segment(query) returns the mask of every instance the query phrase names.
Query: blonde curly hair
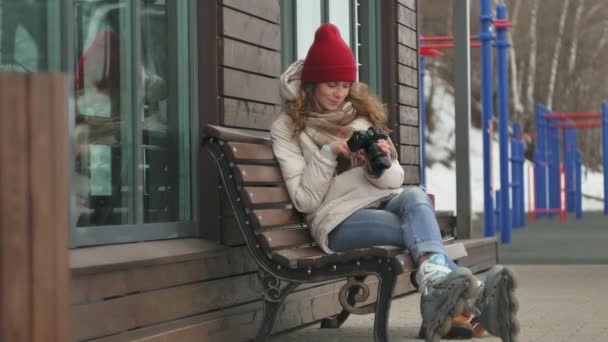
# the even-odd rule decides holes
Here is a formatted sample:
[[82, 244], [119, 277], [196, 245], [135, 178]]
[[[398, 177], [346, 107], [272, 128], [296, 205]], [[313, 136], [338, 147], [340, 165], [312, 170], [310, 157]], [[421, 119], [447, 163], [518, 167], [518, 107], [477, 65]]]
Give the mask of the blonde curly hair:
[[[370, 94], [367, 84], [361, 83], [353, 83], [350, 87], [349, 93], [345, 99], [351, 103], [358, 117], [365, 117], [370, 121], [373, 126], [379, 127], [387, 132], [391, 132], [387, 125], [388, 119], [386, 115], [384, 106], [378, 98]], [[301, 85], [297, 98], [286, 103], [286, 114], [291, 118], [294, 125], [294, 136], [299, 135], [304, 129], [306, 125], [305, 121], [310, 112], [322, 112], [322, 109], [314, 95], [317, 83], [305, 83]]]

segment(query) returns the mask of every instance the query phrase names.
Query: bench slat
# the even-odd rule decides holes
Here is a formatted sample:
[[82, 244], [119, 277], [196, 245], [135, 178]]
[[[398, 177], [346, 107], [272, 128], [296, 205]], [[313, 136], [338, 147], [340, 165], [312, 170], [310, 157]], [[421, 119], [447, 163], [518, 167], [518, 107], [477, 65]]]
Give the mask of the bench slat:
[[313, 243], [309, 230], [302, 228], [304, 229], [287, 230], [269, 231], [261, 233], [259, 236], [262, 246], [270, 253], [274, 250], [300, 246]]
[[224, 149], [229, 158], [233, 161], [251, 160], [256, 161], [266, 161], [271, 163], [276, 164], [276, 160], [274, 158], [274, 154], [271, 146], [267, 145], [259, 144], [242, 143], [230, 142], [224, 145]]
[[235, 172], [238, 178], [241, 183], [250, 184], [279, 184], [283, 182], [282, 174], [279, 167], [271, 166], [247, 165], [237, 165], [236, 167], [238, 172]]
[[260, 144], [264, 144], [271, 145], [271, 141], [268, 132], [262, 132], [249, 130], [228, 128], [214, 125], [208, 125], [204, 127], [203, 135], [206, 136], [211, 137], [228, 142], [236, 142]]
[[283, 187], [245, 187], [242, 191], [242, 198], [246, 201], [246, 205], [251, 206], [265, 204], [278, 204], [283, 203], [290, 204], [290, 199], [287, 190]]
[[272, 254], [272, 258], [279, 263], [285, 266], [292, 268], [298, 268], [298, 261], [308, 257], [319, 257], [325, 255], [333, 255], [331, 254], [327, 254], [322, 250], [318, 247], [312, 246], [308, 247], [293, 249], [285, 249], [276, 251]]
[[252, 221], [261, 229], [278, 226], [297, 225], [302, 225], [302, 222], [298, 214], [292, 209], [266, 209], [262, 210], [257, 210], [251, 213], [251, 217]]
[[373, 256], [372, 252], [370, 248], [357, 249], [344, 252], [338, 252], [327, 254], [317, 246], [310, 246], [312, 247], [307, 247], [291, 249], [284, 249], [275, 251], [272, 255], [273, 259], [282, 264], [291, 268], [319, 268], [331, 264], [336, 264], [348, 262], [354, 260]]

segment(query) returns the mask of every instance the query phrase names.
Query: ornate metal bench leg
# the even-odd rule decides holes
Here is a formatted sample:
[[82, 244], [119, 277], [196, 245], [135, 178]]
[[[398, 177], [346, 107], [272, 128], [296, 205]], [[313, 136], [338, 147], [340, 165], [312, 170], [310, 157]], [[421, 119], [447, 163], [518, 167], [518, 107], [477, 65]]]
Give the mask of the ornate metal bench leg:
[[[344, 308], [341, 313], [331, 317], [326, 318], [321, 321], [321, 329], [335, 329], [340, 328], [343, 323], [347, 320], [350, 315], [350, 311]], [[355, 297], [359, 289], [352, 288], [348, 293], [348, 297], [347, 301], [349, 305], [353, 306], [356, 302]], [[367, 276], [356, 276], [355, 279], [360, 282], [364, 282]]]
[[270, 335], [278, 312], [287, 295], [293, 291], [299, 284], [298, 283], [284, 282], [281, 279], [277, 278], [261, 269], [258, 272], [258, 276], [259, 284], [264, 302], [263, 309], [264, 313], [260, 327], [254, 341], [259, 342], [267, 341]]
[[388, 328], [388, 321], [392, 296], [396, 281], [396, 275], [389, 271], [380, 274], [380, 286], [376, 308], [374, 323], [374, 337], [376, 342], [387, 342], [388, 340], [387, 332]]

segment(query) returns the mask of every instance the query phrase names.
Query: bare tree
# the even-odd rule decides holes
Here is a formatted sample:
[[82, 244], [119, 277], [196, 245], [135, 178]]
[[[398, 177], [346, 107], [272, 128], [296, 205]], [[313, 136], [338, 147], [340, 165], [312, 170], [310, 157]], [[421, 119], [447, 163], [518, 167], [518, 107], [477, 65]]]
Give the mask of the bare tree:
[[568, 64], [568, 73], [571, 77], [573, 75], [577, 56], [578, 52], [579, 32], [579, 28], [580, 22], [582, 16], [584, 5], [584, 0], [578, 0], [578, 4], [577, 7], [573, 26], [572, 39], [572, 43], [570, 49], [569, 59]]
[[[509, 60], [511, 75], [511, 93], [513, 97], [513, 108], [515, 121], [520, 121], [523, 115], [524, 109], [524, 105], [523, 105], [520, 92], [522, 88], [517, 67], [517, 53], [514, 45], [512, 44], [509, 50]], [[508, 40], [512, 42], [515, 35], [521, 9], [523, 1], [519, 0], [514, 0], [514, 8], [511, 17], [512, 29], [508, 31]]]
[[557, 38], [551, 64], [549, 86], [546, 104], [548, 108], [552, 108], [553, 104], [553, 100], [556, 80], [557, 76], [557, 70], [559, 62], [561, 52], [561, 48], [565, 26], [566, 19], [566, 15], [568, 11], [570, 0], [565, 0], [562, 6], [561, 14], [560, 19], [558, 30]]
[[535, 102], [534, 99], [534, 92], [536, 77], [536, 68], [537, 46], [537, 17], [539, 5], [539, 0], [532, 0], [532, 5], [530, 23], [529, 35], [530, 47], [528, 67], [527, 89], [526, 96], [526, 108], [531, 111], [533, 111]]

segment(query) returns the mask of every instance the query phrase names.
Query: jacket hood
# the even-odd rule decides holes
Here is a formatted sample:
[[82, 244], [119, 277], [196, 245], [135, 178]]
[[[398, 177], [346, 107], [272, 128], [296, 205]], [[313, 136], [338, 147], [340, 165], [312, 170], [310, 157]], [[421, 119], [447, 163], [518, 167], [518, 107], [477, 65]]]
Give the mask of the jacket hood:
[[287, 101], [291, 101], [296, 99], [299, 93], [300, 87], [302, 82], [301, 79], [301, 73], [304, 62], [304, 60], [297, 60], [287, 68], [285, 72], [281, 75], [280, 80], [280, 94], [283, 99]]

